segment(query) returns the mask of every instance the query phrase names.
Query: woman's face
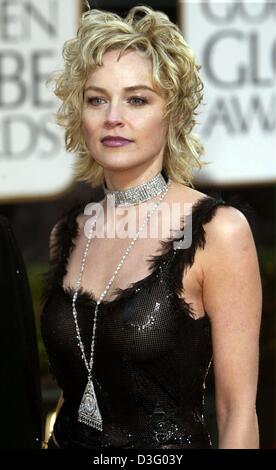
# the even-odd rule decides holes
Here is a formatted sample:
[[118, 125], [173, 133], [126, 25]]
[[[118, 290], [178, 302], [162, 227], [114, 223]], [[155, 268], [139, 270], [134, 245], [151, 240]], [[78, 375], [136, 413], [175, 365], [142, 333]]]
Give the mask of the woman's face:
[[[166, 140], [166, 125], [163, 121], [165, 99], [153, 89], [151, 60], [145, 57], [142, 53], [134, 51], [126, 51], [117, 62], [119, 51], [115, 50], [106, 52], [103, 58], [103, 65], [91, 73], [85, 85], [84, 96], [84, 104], [82, 116], [82, 124], [86, 144], [94, 159], [107, 171], [127, 170], [152, 167], [162, 169], [163, 153]], [[103, 139], [107, 137], [120, 137], [128, 140], [121, 140]]]

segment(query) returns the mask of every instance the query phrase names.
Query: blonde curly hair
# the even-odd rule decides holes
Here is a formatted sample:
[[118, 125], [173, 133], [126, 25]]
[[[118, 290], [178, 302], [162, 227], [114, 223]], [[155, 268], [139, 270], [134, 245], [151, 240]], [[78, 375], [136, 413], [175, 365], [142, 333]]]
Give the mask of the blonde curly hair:
[[85, 181], [94, 186], [102, 185], [104, 178], [103, 169], [93, 158], [86, 145], [82, 130], [83, 89], [89, 74], [98, 66], [102, 65], [102, 57], [108, 50], [120, 50], [120, 55], [127, 49], [143, 51], [152, 61], [152, 83], [164, 93], [166, 105], [165, 116], [168, 122], [166, 147], [164, 153], [163, 168], [173, 181], [192, 186], [193, 170], [202, 168], [204, 164], [200, 160], [200, 156], [203, 152], [203, 147], [198, 137], [191, 132], [195, 124], [196, 109], [203, 98], [203, 85], [198, 72], [200, 67], [196, 64], [193, 52], [184, 39], [180, 30], [164, 13], [145, 6], [136, 6], [131, 9], [124, 19], [114, 13], [93, 9], [83, 14], [80, 23], [76, 37], [65, 42], [63, 50], [64, 70], [55, 73], [48, 79], [55, 84], [54, 93], [63, 102], [55, 115], [57, 123], [65, 128], [65, 142], [66, 150], [76, 153], [77, 157], [75, 162], [74, 171], [76, 178], [80, 181]]

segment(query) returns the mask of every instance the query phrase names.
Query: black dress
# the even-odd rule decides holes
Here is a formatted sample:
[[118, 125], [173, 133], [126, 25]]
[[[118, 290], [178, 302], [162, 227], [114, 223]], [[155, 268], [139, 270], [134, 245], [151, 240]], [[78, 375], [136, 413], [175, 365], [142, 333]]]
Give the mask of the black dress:
[[0, 441], [0, 449], [41, 449], [42, 414], [40, 382], [39, 361], [32, 300], [25, 266], [10, 223], [5, 217], [0, 216], [0, 272], [1, 314], [0, 342], [1, 346], [0, 377], [1, 424]]
[[[62, 448], [157, 448], [162, 449], [211, 448], [210, 438], [205, 426], [203, 414], [203, 401], [204, 383], [212, 357], [211, 328], [207, 313], [198, 319], [193, 318], [192, 306], [179, 297], [182, 290], [182, 280], [184, 269], [193, 264], [196, 249], [205, 247], [204, 225], [212, 219], [218, 206], [229, 204], [221, 199], [207, 197], [199, 200], [192, 208], [192, 245], [186, 249], [179, 249], [174, 242], [183, 240], [183, 236], [173, 237], [161, 242], [162, 247], [160, 255], [152, 256], [150, 273], [147, 277], [132, 284], [127, 289], [119, 289], [114, 300], [102, 302], [99, 307], [93, 373], [95, 390], [103, 421], [103, 431], [98, 431], [78, 422], [77, 417], [78, 408], [87, 382], [87, 374], [77, 343], [72, 310], [72, 289], [63, 287], [63, 278], [66, 272], [67, 261], [78, 229], [75, 217], [83, 210], [83, 206], [71, 211], [59, 224], [56, 243], [56, 253], [52, 269], [47, 280], [46, 298], [42, 313], [42, 333], [52, 369], [63, 392], [65, 401], [55, 423], [54, 435]], [[77, 300], [78, 320], [86, 353], [90, 350], [93, 320], [96, 301], [91, 292], [81, 291]]]

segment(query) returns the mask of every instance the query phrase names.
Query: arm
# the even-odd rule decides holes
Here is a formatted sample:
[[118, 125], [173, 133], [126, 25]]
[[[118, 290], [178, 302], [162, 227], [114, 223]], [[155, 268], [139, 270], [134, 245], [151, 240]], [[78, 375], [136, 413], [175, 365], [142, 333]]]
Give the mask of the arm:
[[254, 241], [248, 222], [241, 212], [232, 207], [218, 208], [216, 215], [210, 224], [206, 224], [206, 243], [202, 268], [203, 282], [203, 303], [211, 321], [216, 395], [216, 405], [219, 439], [219, 448], [259, 448], [258, 424], [255, 407], [258, 372], [258, 364], [259, 334], [262, 303], [262, 296], [261, 283], [258, 262]]
[[63, 393], [64, 392], [62, 392], [57, 403], [56, 409], [55, 413], [56, 411], [56, 415], [58, 415], [61, 408], [64, 402]]

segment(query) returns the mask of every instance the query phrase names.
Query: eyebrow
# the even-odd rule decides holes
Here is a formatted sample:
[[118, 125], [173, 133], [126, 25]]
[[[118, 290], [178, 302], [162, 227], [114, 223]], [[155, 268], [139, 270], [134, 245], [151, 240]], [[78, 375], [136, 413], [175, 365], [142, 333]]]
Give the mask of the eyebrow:
[[[139, 85], [131, 86], [123, 88], [124, 91], [134, 91], [138, 89], [143, 89], [148, 90], [152, 92], [157, 94], [157, 92], [151, 88], [145, 85], [141, 85], [137, 84]], [[94, 86], [88, 86], [85, 90], [85, 92], [89, 90], [92, 90], [97, 91], [102, 93], [106, 93], [108, 91], [105, 89], [100, 87]]]

